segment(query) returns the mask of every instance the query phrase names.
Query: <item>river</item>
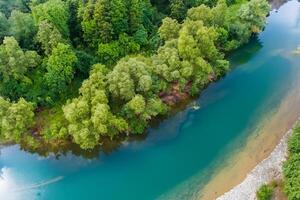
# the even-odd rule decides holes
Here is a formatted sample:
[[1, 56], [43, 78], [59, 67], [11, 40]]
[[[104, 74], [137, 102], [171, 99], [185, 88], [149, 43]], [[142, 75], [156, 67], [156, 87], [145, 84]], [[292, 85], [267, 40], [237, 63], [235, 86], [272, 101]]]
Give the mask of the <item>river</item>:
[[[67, 200], [100, 199], [111, 200], [128, 199], [132, 200], [169, 199], [192, 199], [204, 197], [213, 199], [218, 194], [224, 192], [241, 180], [252, 166], [248, 164], [246, 160], [241, 159], [240, 166], [233, 169], [240, 169], [244, 174], [237, 175], [240, 179], [229, 178], [239, 171], [222, 173], [232, 162], [236, 163], [240, 152], [249, 152], [248, 144], [255, 144], [252, 156], [258, 162], [264, 155], [256, 157], [256, 153], [265, 145], [269, 148], [275, 145], [279, 137], [300, 114], [300, 106], [295, 107], [295, 102], [300, 102], [300, 95], [297, 91], [300, 87], [300, 58], [291, 53], [300, 45], [300, 4], [296, 1], [289, 1], [279, 8], [278, 12], [272, 11], [269, 17], [267, 26], [257, 39], [253, 39], [246, 45], [233, 53], [230, 57], [232, 68], [231, 72], [219, 81], [210, 85], [196, 101], [202, 107], [198, 110], [194, 110], [192, 103], [188, 108], [165, 120], [155, 127], [148, 130], [147, 136], [144, 140], [123, 142], [119, 147], [109, 152], [100, 152], [97, 157], [89, 159], [69, 153], [60, 156], [52, 155], [46, 157], [24, 151], [17, 145], [8, 146], [0, 148], [0, 200]], [[214, 184], [215, 180], [219, 180], [219, 187]], [[258, 141], [260, 133], [264, 136]], [[243, 166], [248, 166], [247, 170], [243, 170]], [[207, 187], [211, 185], [216, 187]]]

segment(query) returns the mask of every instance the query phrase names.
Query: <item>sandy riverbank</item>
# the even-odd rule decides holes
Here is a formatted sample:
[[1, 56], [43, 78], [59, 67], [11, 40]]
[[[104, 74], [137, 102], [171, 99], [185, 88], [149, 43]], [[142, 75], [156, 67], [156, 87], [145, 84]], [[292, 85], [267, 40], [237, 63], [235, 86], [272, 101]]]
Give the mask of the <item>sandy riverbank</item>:
[[[248, 174], [250, 172], [262, 161], [268, 157], [279, 143], [284, 136], [298, 119], [300, 115], [300, 78], [298, 74], [296, 80], [291, 87], [291, 91], [282, 102], [277, 111], [268, 118], [263, 121], [260, 127], [248, 140], [245, 147], [238, 152], [236, 152], [226, 164], [220, 169], [215, 171], [211, 179], [205, 187], [201, 190], [199, 199], [204, 200], [211, 200], [216, 199], [244, 181]], [[244, 200], [241, 198], [237, 198], [239, 200]], [[230, 198], [233, 200], [236, 198]]]
[[223, 195], [217, 198], [217, 200], [235, 200], [233, 199], [242, 200], [256, 200], [256, 192], [262, 184], [266, 184], [272, 182], [270, 181], [282, 179], [282, 166], [287, 157], [288, 153], [287, 143], [288, 139], [292, 132], [291, 128], [283, 137], [280, 142], [268, 157], [261, 162], [249, 173], [244, 181], [230, 190]]

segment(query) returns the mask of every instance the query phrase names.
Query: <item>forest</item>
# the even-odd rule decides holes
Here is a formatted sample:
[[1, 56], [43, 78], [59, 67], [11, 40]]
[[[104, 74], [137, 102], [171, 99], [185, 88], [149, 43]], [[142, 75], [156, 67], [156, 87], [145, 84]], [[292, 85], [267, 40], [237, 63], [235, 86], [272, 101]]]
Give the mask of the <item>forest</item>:
[[58, 144], [62, 141], [72, 141], [83, 149], [92, 149], [101, 144], [104, 139], [112, 140], [121, 136], [143, 134], [153, 119], [166, 114], [183, 98], [197, 95], [211, 82], [223, 77], [229, 69], [230, 65], [226, 55], [246, 43], [264, 28], [270, 7], [266, 0], [169, 0], [48, 0], [0, 0], [0, 141], [5, 142], [26, 143], [34, 147], [40, 144]]

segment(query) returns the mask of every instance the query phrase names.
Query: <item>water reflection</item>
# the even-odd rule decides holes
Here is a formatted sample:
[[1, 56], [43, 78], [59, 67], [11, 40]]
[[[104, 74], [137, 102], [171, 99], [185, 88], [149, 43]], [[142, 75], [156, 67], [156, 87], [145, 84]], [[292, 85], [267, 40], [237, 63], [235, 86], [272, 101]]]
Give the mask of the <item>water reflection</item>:
[[0, 171], [0, 199], [7, 200], [19, 200], [24, 198], [23, 196], [25, 193], [27, 197], [33, 199], [34, 199], [32, 193], [30, 195], [30, 192], [26, 191], [22, 192], [14, 191], [16, 189], [27, 183], [23, 182], [19, 185], [14, 181], [17, 180], [17, 179], [13, 173], [13, 170], [10, 168], [6, 167], [2, 167]]
[[278, 10], [281, 6], [285, 4], [288, 0], [271, 0], [269, 1], [272, 7], [272, 9]]
[[[127, 137], [120, 137], [114, 140], [107, 139], [103, 139], [102, 145], [96, 146], [94, 149], [90, 150], [84, 150], [79, 147], [80, 146], [71, 142], [64, 142], [60, 144], [47, 144], [42, 142], [34, 146], [27, 145], [29, 144], [27, 143], [20, 143], [19, 148], [20, 150], [33, 154], [37, 154], [42, 157], [46, 157], [53, 156], [53, 155], [58, 159], [63, 156], [65, 156], [71, 153], [73, 155], [84, 158], [89, 159], [99, 158], [99, 157], [101, 153], [108, 154], [112, 153], [122, 146], [122, 144], [129, 142], [138, 141], [144, 140], [146, 138], [146, 134], [143, 135]], [[1, 150], [1, 145], [0, 148]]]
[[233, 68], [237, 66], [239, 66], [246, 63], [254, 57], [263, 46], [262, 42], [261, 42], [257, 36], [253, 36], [250, 40], [246, 45], [244, 45], [232, 53], [230, 55], [230, 63]]

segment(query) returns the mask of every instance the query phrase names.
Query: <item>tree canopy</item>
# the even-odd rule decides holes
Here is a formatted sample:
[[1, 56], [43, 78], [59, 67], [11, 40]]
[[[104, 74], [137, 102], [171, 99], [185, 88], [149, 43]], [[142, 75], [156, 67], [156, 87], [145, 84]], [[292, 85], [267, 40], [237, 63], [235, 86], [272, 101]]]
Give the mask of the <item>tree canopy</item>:
[[32, 103], [28, 102], [22, 98], [17, 102], [13, 103], [10, 102], [6, 100], [2, 97], [0, 97], [0, 138], [5, 138], [6, 140], [17, 141], [21, 140], [23, 136], [34, 123], [34, 106]]
[[152, 120], [166, 113], [173, 105], [190, 96], [196, 95], [211, 82], [224, 75], [229, 69], [229, 61], [224, 58], [226, 54], [244, 44], [263, 29], [270, 7], [265, 0], [238, 1], [174, 0], [166, 1], [148, 0], [14, 0], [0, 0], [0, 133], [0, 137], [19, 142], [24, 136], [40, 143], [47, 144], [51, 143], [60, 144], [61, 140], [72, 141], [84, 149], [93, 149], [104, 141], [131, 134], [143, 134]]

